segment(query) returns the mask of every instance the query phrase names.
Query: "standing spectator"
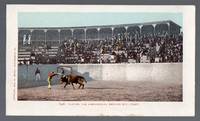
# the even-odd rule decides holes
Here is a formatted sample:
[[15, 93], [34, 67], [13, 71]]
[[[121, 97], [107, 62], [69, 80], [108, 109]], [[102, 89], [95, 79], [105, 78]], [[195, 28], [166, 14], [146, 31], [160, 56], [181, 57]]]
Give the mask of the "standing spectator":
[[62, 67], [62, 71], [61, 73], [63, 76], [65, 72], [63, 68]]
[[37, 68], [35, 72], [35, 80], [38, 81], [40, 80], [40, 71], [38, 67]]

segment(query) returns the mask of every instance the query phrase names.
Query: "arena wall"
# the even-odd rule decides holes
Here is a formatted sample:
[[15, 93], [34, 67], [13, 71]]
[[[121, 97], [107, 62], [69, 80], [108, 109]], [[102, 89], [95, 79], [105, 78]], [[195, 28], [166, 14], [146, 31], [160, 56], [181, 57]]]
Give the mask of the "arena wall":
[[[182, 80], [182, 64], [180, 63], [155, 63], [151, 64], [147, 63], [140, 63], [136, 64], [68, 64], [68, 66], [72, 66], [73, 70], [73, 73], [76, 74], [81, 75], [85, 77], [87, 81], [154, 81], [181, 82]], [[18, 68], [18, 86], [19, 88], [36, 86], [47, 85], [47, 76], [48, 72], [53, 71], [57, 71], [58, 64], [56, 65], [57, 64], [52, 65], [48, 64], [43, 65], [39, 64], [40, 65], [19, 65]], [[37, 67], [40, 69], [41, 73], [41, 80], [39, 81], [35, 81], [35, 71]], [[53, 79], [53, 84], [59, 83], [58, 82], [59, 76], [55, 76], [57, 77]], [[70, 71], [66, 71], [67, 74]]]

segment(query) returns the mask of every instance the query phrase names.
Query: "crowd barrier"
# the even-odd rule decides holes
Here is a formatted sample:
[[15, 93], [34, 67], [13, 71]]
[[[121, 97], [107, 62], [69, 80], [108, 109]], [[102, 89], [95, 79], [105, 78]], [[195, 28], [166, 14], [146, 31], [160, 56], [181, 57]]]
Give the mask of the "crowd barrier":
[[[165, 81], [178, 82], [182, 81], [182, 63], [138, 63], [136, 64], [66, 64], [67, 66], [71, 66], [72, 68], [72, 73], [84, 76], [88, 82], [91, 81]], [[37, 65], [19, 65], [18, 68], [18, 86], [19, 88], [28, 87], [47, 85], [47, 78], [48, 72], [52, 71], [56, 72], [57, 71], [57, 67], [61, 65], [57, 64], [39, 64]], [[35, 74], [36, 68], [39, 68], [40, 70], [41, 79], [37, 81], [35, 79]], [[57, 84], [60, 77], [58, 76], [54, 76], [56, 77], [52, 80], [53, 84]], [[70, 73], [70, 72], [67, 68], [65, 71], [66, 74]]]

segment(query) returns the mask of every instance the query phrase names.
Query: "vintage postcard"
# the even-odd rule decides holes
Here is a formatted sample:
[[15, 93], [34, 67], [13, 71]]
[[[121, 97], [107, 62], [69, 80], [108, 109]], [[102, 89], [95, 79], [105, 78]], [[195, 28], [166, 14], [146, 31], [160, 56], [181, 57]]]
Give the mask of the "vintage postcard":
[[146, 6], [132, 5], [7, 5], [7, 16], [6, 20], [7, 24], [6, 79], [6, 115], [33, 116], [194, 116], [195, 112], [195, 18], [195, 6], [177, 6], [173, 5], [167, 6], [162, 6], [144, 5]]

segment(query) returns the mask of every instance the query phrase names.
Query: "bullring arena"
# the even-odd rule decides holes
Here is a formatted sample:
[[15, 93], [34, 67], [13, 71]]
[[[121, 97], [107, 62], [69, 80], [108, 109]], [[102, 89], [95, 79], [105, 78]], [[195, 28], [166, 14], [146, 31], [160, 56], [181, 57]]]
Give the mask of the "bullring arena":
[[[128, 23], [113, 25], [80, 26], [78, 27], [18, 27], [18, 37], [18, 100], [53, 101], [182, 101], [182, 73], [183, 51], [183, 34], [181, 31], [181, 26], [170, 20], [163, 21], [158, 21], [143, 23]], [[72, 67], [71, 73], [82, 76], [88, 81], [85, 85], [85, 89], [77, 89], [73, 90], [72, 86], [68, 86], [63, 89], [64, 85], [59, 84], [60, 76], [55, 76], [52, 81], [53, 83], [51, 90], [47, 88], [47, 76], [50, 71], [58, 72], [57, 68], [62, 65]], [[36, 69], [39, 68], [41, 78], [36, 81]], [[66, 74], [69, 74], [69, 70], [65, 67]]]
[[[85, 89], [77, 89], [79, 85], [75, 85], [76, 89], [74, 91], [71, 85], [68, 85], [65, 89], [63, 84], [59, 84], [58, 79], [60, 78], [56, 76], [53, 80], [54, 84], [51, 89], [48, 89], [46, 80], [48, 71], [51, 70], [56, 70], [57, 65], [31, 65], [27, 68], [25, 65], [19, 66], [19, 72], [21, 71], [28, 72], [27, 76], [28, 76], [28, 80], [24, 80], [26, 77], [23, 77], [22, 73], [19, 73], [19, 77], [23, 79], [18, 82], [18, 100], [23, 101], [27, 100], [42, 101], [182, 101], [182, 64], [178, 63], [164, 64], [157, 63], [153, 64], [148, 64], [143, 63], [139, 64], [117, 64], [89, 65], [85, 64], [75, 65], [72, 64], [73, 69], [73, 73], [85, 76], [87, 81], [85, 85]], [[34, 74], [32, 75], [37, 66], [41, 69], [41, 81], [34, 81]], [[24, 71], [23, 69], [28, 69], [28, 71]], [[83, 71], [87, 69], [87, 72]]]

